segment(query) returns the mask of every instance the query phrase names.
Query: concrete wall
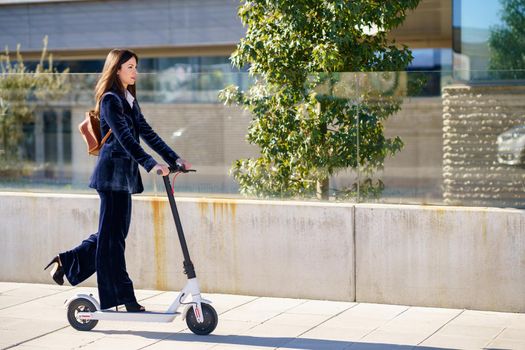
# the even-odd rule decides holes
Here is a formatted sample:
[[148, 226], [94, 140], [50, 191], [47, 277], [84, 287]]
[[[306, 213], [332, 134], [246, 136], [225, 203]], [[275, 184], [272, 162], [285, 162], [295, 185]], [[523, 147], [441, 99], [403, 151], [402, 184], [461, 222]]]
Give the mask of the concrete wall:
[[507, 210], [501, 209], [374, 205], [357, 205], [355, 214], [356, 233], [357, 300], [373, 302], [444, 307], [525, 312], [525, 212], [521, 210]]
[[[525, 214], [523, 210], [326, 203], [286, 202], [181, 198], [178, 203], [190, 250], [203, 291], [272, 296], [415, 305], [520, 312], [525, 312]], [[98, 197], [90, 195], [65, 195], [2, 193], [0, 197], [0, 281], [51, 283], [50, 276], [41, 269], [54, 254], [77, 245], [84, 238], [97, 230]], [[136, 196], [133, 203], [133, 218], [126, 252], [129, 272], [137, 288], [178, 289], [186, 282], [182, 270], [182, 259], [168, 203], [164, 198]], [[85, 282], [93, 286], [97, 281], [93, 278]]]
[[[312, 203], [187, 199], [178, 199], [181, 218], [186, 232], [189, 250], [203, 291], [242, 294], [342, 300], [354, 300], [353, 265], [353, 221], [351, 205]], [[50, 283], [50, 276], [41, 270], [53, 256], [78, 244], [97, 229], [99, 198], [92, 195], [66, 195], [20, 194], [13, 193], [0, 195], [0, 243], [0, 280], [7, 281]], [[126, 249], [128, 270], [136, 288], [164, 289], [180, 289], [186, 281], [182, 271], [182, 256], [167, 198], [137, 197], [133, 201], [132, 221]], [[96, 281], [93, 277], [88, 284], [95, 285]]]

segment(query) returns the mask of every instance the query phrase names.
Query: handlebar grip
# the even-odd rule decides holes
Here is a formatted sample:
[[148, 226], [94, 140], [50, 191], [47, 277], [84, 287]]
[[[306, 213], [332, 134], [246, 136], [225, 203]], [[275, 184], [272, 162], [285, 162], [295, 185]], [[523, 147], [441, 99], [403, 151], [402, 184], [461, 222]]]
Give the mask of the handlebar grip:
[[[195, 172], [198, 170], [192, 169], [186, 169], [182, 166], [178, 164], [174, 165], [176, 166], [169, 166], [169, 172], [172, 173], [180, 172], [182, 173]], [[163, 171], [159, 170], [158, 169], [157, 174], [161, 175]]]

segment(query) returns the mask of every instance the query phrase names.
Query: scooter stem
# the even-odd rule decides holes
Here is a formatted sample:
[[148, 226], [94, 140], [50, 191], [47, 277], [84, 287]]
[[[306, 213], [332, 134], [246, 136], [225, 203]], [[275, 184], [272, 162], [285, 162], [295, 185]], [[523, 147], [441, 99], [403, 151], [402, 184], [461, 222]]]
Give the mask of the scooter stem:
[[189, 279], [195, 278], [196, 276], [193, 263], [191, 261], [185, 238], [182, 227], [180, 218], [178, 212], [173, 194], [171, 185], [169, 179], [169, 175], [167, 175], [162, 177], [165, 185], [167, 194], [177, 231], [184, 259], [183, 265], [184, 271], [188, 278]]

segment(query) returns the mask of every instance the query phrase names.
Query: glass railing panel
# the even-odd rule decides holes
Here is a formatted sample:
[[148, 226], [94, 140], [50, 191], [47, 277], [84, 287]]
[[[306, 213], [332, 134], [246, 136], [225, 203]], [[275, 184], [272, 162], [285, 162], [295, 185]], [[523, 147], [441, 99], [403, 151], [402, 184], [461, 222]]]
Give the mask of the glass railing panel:
[[[524, 183], [525, 141], [524, 85], [520, 75], [513, 71], [486, 73], [504, 78], [485, 83], [467, 81], [457, 72], [389, 72], [314, 74], [310, 77], [308, 88], [316, 94], [319, 111], [337, 111], [344, 120], [343, 124], [332, 118], [327, 126], [327, 135], [345, 138], [339, 142], [327, 143], [324, 156], [341, 157], [328, 168], [318, 169], [318, 173], [328, 173], [326, 201], [523, 207], [525, 195]], [[226, 85], [233, 84], [246, 92], [255, 80], [246, 73], [191, 73], [140, 74], [137, 88], [140, 105], [147, 120], [164, 140], [177, 152], [193, 164], [199, 173], [178, 177], [176, 188], [186, 195], [240, 197], [239, 185], [230, 173], [235, 160], [257, 157], [260, 149], [246, 141], [246, 135], [253, 116], [241, 106], [224, 104], [217, 95]], [[58, 90], [31, 90], [4, 80], [13, 77], [1, 76], [0, 89], [0, 189], [7, 191], [25, 191], [94, 193], [87, 185], [97, 159], [88, 155], [77, 127], [86, 112], [93, 107], [93, 90], [99, 74], [69, 74], [61, 78]], [[146, 194], [162, 193], [163, 189], [160, 178], [141, 170]], [[318, 195], [293, 197], [316, 201]], [[147, 152], [153, 152], [142, 142]]]

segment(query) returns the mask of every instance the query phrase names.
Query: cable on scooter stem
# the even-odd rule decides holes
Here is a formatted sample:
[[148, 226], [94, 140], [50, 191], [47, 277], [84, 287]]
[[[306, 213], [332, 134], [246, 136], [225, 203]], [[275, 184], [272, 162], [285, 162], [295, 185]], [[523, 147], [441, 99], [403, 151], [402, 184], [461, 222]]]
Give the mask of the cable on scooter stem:
[[[186, 240], [184, 236], [183, 230], [173, 194], [173, 187], [171, 190], [172, 193], [170, 193], [170, 187], [169, 174], [162, 177], [168, 196], [168, 198], [173, 216], [175, 223], [184, 259], [183, 264], [183, 269], [185, 274], [187, 275], [188, 279], [196, 278], [196, 276], [193, 264], [190, 258], [190, 255], [187, 246]], [[177, 164], [177, 167], [169, 167], [170, 173], [193, 172], [197, 171], [192, 169], [188, 170], [184, 169], [183, 167]], [[162, 170], [157, 170], [157, 174], [162, 175]]]
[[[192, 172], [196, 172], [196, 170], [194, 169], [186, 169], [181, 165], [177, 163], [176, 162], [176, 166], [172, 167], [170, 166], [168, 167], [170, 172], [167, 176], [168, 176], [173, 173], [176, 175], [173, 177], [172, 188], [172, 194], [174, 194], [174, 187], [176, 178], [179, 174], [184, 173]], [[158, 169], [157, 171], [157, 175], [162, 175], [162, 170]]]
[[[196, 170], [194, 169], [187, 169], [181, 165], [177, 164], [177, 165], [173, 167], [171, 166], [167, 167], [169, 168], [169, 174], [167, 175], [174, 173], [181, 173], [196, 172]], [[158, 169], [156, 173], [158, 174], [156, 175], [162, 175], [162, 170], [160, 169]]]

